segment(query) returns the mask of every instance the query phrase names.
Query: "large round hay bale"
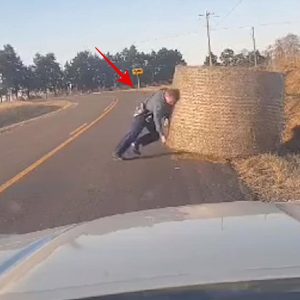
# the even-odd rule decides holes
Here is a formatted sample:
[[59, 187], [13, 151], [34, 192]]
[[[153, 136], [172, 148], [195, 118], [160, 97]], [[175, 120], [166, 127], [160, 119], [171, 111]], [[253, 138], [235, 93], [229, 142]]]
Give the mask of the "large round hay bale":
[[206, 156], [224, 159], [238, 157], [245, 157], [251, 155], [275, 150], [281, 142], [284, 120], [283, 114], [284, 82], [283, 76], [279, 73], [253, 70], [239, 68], [207, 67], [191, 67], [181, 66], [176, 68], [173, 85], [180, 89], [181, 97], [174, 110], [169, 131], [168, 144], [171, 148], [182, 151], [196, 153]]

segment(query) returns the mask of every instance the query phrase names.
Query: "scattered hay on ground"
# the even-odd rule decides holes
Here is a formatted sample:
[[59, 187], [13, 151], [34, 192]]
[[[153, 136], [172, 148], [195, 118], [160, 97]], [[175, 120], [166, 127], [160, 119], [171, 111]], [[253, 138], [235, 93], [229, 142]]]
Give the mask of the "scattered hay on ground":
[[246, 159], [236, 160], [231, 163], [243, 181], [252, 191], [258, 199], [266, 201], [285, 201], [300, 200], [300, 155], [294, 154], [289, 154], [283, 157], [275, 154], [262, 154]]
[[279, 154], [264, 154], [251, 157], [246, 159], [234, 160], [232, 164], [242, 180], [252, 191], [256, 197], [258, 199], [266, 201], [287, 201], [300, 200], [300, 138], [299, 134], [300, 130], [300, 97], [288, 97], [285, 104], [286, 126], [283, 139], [284, 143]]

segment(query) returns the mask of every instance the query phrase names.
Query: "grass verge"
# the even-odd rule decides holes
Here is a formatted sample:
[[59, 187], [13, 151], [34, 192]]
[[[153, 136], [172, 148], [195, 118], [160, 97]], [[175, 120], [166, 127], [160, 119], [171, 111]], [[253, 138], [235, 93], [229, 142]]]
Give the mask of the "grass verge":
[[18, 102], [14, 103], [4, 103], [0, 105], [0, 128], [1, 128], [21, 122], [38, 117], [45, 114], [52, 112], [59, 109], [65, 105], [65, 101], [61, 101], [59, 104], [59, 101], [51, 102], [50, 101], [45, 103]]

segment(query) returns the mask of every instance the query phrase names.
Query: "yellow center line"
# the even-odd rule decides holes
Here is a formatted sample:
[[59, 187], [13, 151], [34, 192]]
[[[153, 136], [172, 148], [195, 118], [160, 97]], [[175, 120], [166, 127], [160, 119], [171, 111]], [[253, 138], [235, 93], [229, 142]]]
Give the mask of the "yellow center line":
[[81, 125], [77, 128], [71, 132], [70, 133], [69, 135], [71, 136], [78, 132], [79, 131], [88, 124], [86, 123], [85, 123]]
[[108, 105], [100, 116], [96, 119], [86, 126], [82, 128], [75, 133], [65, 141], [61, 144], [43, 156], [38, 160], [9, 180], [0, 186], [0, 193], [4, 192], [6, 190], [16, 183], [21, 179], [30, 173], [41, 165], [53, 156], [72, 142], [102, 119], [109, 113], [113, 110], [116, 105], [117, 105], [118, 101], [116, 98], [113, 102]]

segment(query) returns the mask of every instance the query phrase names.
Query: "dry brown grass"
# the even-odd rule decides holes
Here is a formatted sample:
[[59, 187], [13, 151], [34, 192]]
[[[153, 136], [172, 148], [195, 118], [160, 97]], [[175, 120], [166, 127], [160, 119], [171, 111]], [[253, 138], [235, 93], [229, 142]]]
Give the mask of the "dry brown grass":
[[23, 102], [19, 101], [7, 103], [0, 104], [0, 125], [1, 131], [6, 130], [8, 126], [21, 122], [36, 118], [49, 113], [60, 109], [61, 108], [65, 107], [70, 104], [70, 102], [61, 100], [57, 100], [55, 101], [31, 102]]
[[289, 95], [299, 95], [300, 93], [300, 58], [298, 55], [295, 59], [295, 57], [291, 57], [278, 59], [268, 68], [269, 70], [279, 72], [284, 74], [285, 76], [285, 86], [286, 94]]
[[61, 100], [54, 100], [52, 101], [38, 101], [34, 102], [28, 101], [22, 101], [6, 102], [0, 103], [0, 111], [4, 111], [9, 109], [13, 109], [17, 107], [23, 107], [28, 106], [32, 107], [37, 106], [56, 106], [63, 107], [70, 103], [69, 101]]
[[284, 142], [288, 142], [289, 141], [293, 138], [294, 134], [294, 129], [298, 126], [300, 126], [300, 96], [295, 96], [293, 97], [291, 96], [286, 98], [285, 105], [285, 111], [286, 127], [284, 132], [284, 136], [283, 138]]
[[287, 73], [286, 76], [286, 92], [291, 95], [300, 94], [300, 71], [298, 68], [297, 70], [293, 70]]
[[290, 154], [282, 157], [275, 154], [264, 154], [245, 159], [233, 161], [234, 167], [244, 182], [252, 191], [258, 199], [266, 201], [281, 201], [300, 200], [300, 155]]
[[252, 191], [256, 198], [265, 201], [287, 201], [300, 200], [300, 140], [299, 136], [300, 120], [300, 97], [288, 97], [286, 100], [285, 110], [286, 118], [286, 128], [284, 134], [284, 144], [281, 150], [281, 154], [266, 154], [254, 156], [246, 159], [234, 160], [232, 164], [242, 180]]

